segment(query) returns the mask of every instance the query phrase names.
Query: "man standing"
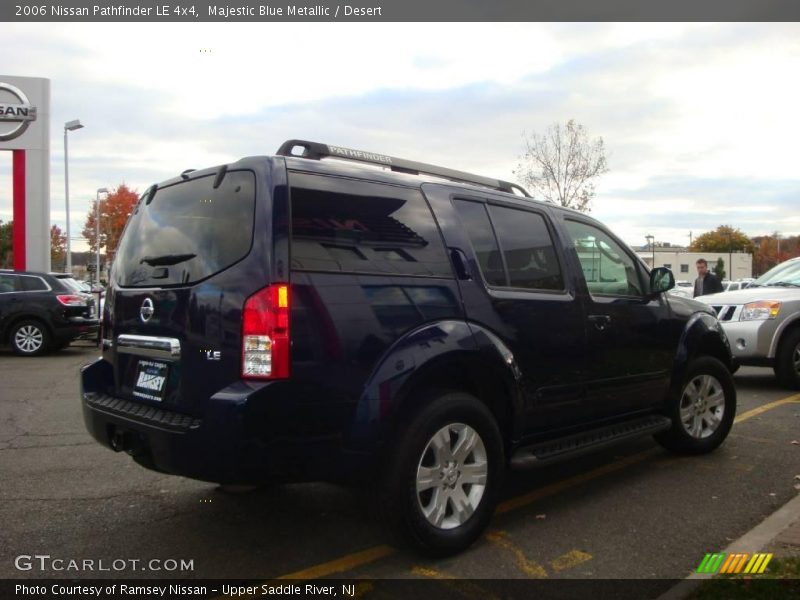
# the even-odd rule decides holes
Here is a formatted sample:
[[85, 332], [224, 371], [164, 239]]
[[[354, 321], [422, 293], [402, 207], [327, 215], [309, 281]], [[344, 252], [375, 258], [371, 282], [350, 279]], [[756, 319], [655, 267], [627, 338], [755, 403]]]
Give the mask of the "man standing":
[[703, 258], [696, 260], [696, 267], [698, 275], [694, 285], [694, 297], [710, 294], [718, 293], [723, 291], [723, 287], [718, 277], [708, 270], [708, 266], [707, 261]]

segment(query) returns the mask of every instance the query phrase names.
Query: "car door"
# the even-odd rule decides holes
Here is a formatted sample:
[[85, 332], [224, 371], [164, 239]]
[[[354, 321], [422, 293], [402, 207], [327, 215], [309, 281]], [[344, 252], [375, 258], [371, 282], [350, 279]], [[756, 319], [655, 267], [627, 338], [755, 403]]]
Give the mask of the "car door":
[[564, 270], [564, 257], [547, 209], [531, 202], [525, 206], [505, 201], [499, 197], [445, 193], [426, 185], [423, 189], [432, 201], [449, 249], [467, 258], [469, 275], [458, 280], [467, 318], [476, 331], [485, 329], [500, 338], [513, 355], [521, 375], [524, 417], [523, 434], [572, 425], [582, 420], [583, 370], [586, 349], [582, 310], [572, 281]]
[[573, 257], [583, 275], [580, 294], [585, 308], [587, 339], [587, 409], [592, 418], [603, 418], [641, 410], [660, 404], [667, 389], [673, 357], [669, 340], [669, 306], [663, 295], [652, 296], [649, 292], [649, 277], [643, 265], [628, 248], [597, 222], [571, 215], [562, 221], [574, 249]]

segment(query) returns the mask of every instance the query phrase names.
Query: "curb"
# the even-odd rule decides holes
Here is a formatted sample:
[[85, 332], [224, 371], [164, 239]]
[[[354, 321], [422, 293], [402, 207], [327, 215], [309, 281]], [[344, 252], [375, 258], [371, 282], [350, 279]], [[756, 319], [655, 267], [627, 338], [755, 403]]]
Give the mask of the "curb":
[[[726, 554], [747, 552], [748, 553], [758, 552], [767, 546], [785, 530], [800, 518], [800, 493], [755, 527], [721, 551]], [[694, 591], [706, 580], [714, 578], [714, 574], [703, 574], [692, 571], [685, 579], [660, 596], [656, 600], [681, 600]]]

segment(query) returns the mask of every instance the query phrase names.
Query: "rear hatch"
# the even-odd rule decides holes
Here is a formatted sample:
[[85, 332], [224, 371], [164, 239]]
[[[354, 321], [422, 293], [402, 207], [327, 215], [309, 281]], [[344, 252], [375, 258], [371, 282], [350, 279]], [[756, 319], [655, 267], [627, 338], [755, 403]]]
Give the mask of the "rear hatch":
[[114, 366], [116, 396], [189, 414], [201, 414], [209, 396], [240, 379], [241, 359], [242, 307], [249, 294], [267, 284], [269, 270], [264, 261], [250, 255], [264, 254], [263, 238], [254, 243], [254, 232], [267, 211], [267, 197], [257, 212], [256, 171], [235, 167], [197, 172], [149, 189], [141, 198], [129, 220], [112, 267], [104, 312], [104, 356]]

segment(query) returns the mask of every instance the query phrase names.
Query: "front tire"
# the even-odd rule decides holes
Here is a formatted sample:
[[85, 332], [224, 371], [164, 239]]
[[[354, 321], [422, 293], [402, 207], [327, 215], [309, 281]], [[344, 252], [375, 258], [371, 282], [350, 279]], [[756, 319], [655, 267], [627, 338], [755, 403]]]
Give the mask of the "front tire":
[[778, 355], [776, 358], [775, 373], [781, 385], [791, 389], [800, 389], [800, 329], [796, 329], [789, 333], [780, 345]]
[[463, 551], [477, 539], [487, 526], [494, 510], [504, 467], [502, 436], [493, 415], [485, 405], [469, 394], [458, 392], [446, 392], [433, 396], [429, 402], [401, 427], [397, 435], [398, 448], [389, 461], [379, 500], [384, 518], [390, 522], [399, 541], [428, 556], [438, 557], [451, 555]]
[[26, 320], [15, 325], [12, 329], [10, 335], [10, 340], [13, 351], [17, 354], [23, 356], [37, 356], [42, 354], [47, 351], [50, 345], [50, 336], [48, 330], [41, 322], [34, 320]]
[[719, 360], [709, 356], [704, 356], [694, 360], [690, 365], [684, 380], [677, 395], [672, 395], [668, 401], [667, 414], [672, 421], [672, 428], [653, 437], [664, 447], [679, 454], [704, 454], [712, 451], [722, 444], [731, 429], [736, 411], [736, 392], [731, 373]]

